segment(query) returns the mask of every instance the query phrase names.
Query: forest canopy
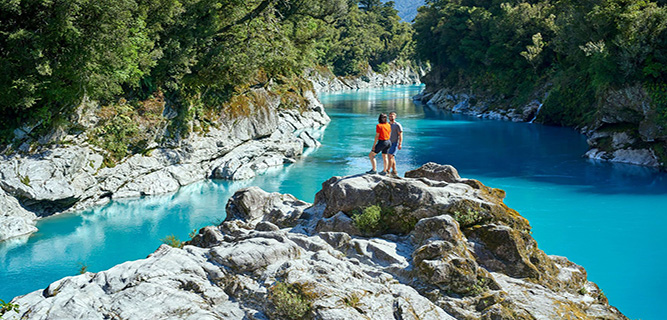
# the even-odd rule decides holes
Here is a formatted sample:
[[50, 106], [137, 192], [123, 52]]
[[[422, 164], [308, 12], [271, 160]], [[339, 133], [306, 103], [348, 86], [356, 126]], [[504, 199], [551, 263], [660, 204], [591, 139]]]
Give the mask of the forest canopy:
[[377, 68], [397, 59], [408, 59], [413, 51], [412, 30], [408, 23], [401, 22], [392, 3], [383, 4], [378, 0], [225, 0], [2, 0], [0, 6], [0, 93], [0, 135], [7, 140], [13, 129], [27, 123], [47, 128], [69, 113], [85, 99], [100, 101], [113, 101], [119, 97], [130, 99], [144, 99], [158, 90], [175, 103], [185, 104], [194, 100], [210, 104], [217, 104], [233, 95], [235, 86], [261, 84], [271, 79], [298, 76], [308, 67], [324, 64], [340, 75], [362, 74], [370, 66]]
[[591, 120], [596, 102], [607, 90], [638, 84], [648, 91], [655, 106], [667, 118], [667, 1], [615, 0], [531, 0], [527, 1], [507, 0], [428, 0], [420, 10], [414, 24], [416, 31], [416, 51], [421, 58], [430, 61], [437, 74], [431, 81], [440, 81], [442, 86], [472, 88], [478, 92], [492, 93], [518, 105], [527, 101], [532, 93], [539, 92], [546, 85], [551, 86], [541, 115], [544, 122], [562, 125], [584, 125]]

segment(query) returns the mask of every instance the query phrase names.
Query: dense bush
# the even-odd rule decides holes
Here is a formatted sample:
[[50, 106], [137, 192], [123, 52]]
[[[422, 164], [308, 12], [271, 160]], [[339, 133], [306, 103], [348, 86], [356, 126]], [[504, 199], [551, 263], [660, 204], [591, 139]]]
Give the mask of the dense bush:
[[[416, 50], [420, 57], [431, 62], [434, 69], [443, 75], [442, 85], [453, 87], [468, 87], [480, 93], [489, 93], [503, 97], [511, 104], [520, 104], [528, 97], [527, 92], [538, 92], [546, 84], [552, 84], [551, 95], [544, 104], [542, 121], [564, 125], [582, 125], [591, 120], [597, 101], [607, 90], [640, 83], [649, 88], [660, 88], [667, 80], [667, 9], [664, 1], [598, 0], [583, 1], [571, 0], [556, 1], [540, 0], [521, 1], [471, 0], [430, 0], [420, 10], [415, 22]], [[652, 95], [655, 107], [660, 108], [664, 103], [659, 93]]]
[[[408, 23], [400, 23], [392, 4], [383, 5], [378, 1], [318, 0], [249, 0], [245, 1], [189, 0], [100, 0], [43, 1], [17, 0], [0, 2], [0, 106], [0, 138], [8, 143], [12, 136], [11, 131], [25, 123], [47, 131], [58, 122], [67, 122], [67, 116], [86, 98], [109, 106], [123, 97], [129, 101], [145, 100], [156, 92], [160, 91], [181, 115], [179, 120], [188, 120], [202, 112], [191, 108], [221, 105], [250, 86], [265, 86], [277, 79], [289, 79], [299, 75], [307, 66], [330, 65], [338, 74], [355, 74], [365, 71], [368, 65], [375, 66], [398, 59], [405, 59], [412, 51], [412, 32]], [[123, 146], [113, 146], [119, 156], [123, 154]], [[120, 117], [113, 120], [122, 126], [124, 118]], [[115, 132], [123, 136], [122, 129]]]

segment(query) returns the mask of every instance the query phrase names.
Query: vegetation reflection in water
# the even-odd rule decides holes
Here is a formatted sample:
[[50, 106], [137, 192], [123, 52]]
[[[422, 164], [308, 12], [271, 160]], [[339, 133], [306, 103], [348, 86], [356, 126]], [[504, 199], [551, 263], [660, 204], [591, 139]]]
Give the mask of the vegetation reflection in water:
[[332, 176], [355, 174], [368, 170], [367, 154], [371, 147], [378, 113], [396, 109], [405, 130], [405, 148], [398, 153], [398, 169], [401, 174], [428, 161], [453, 164], [463, 177], [479, 179], [487, 185], [508, 191], [506, 203], [527, 218], [533, 227], [533, 235], [546, 253], [566, 256], [572, 261], [585, 267], [591, 280], [599, 284], [613, 305], [632, 318], [660, 319], [661, 290], [667, 283], [662, 271], [667, 251], [661, 244], [667, 242], [667, 234], [660, 229], [667, 221], [664, 215], [667, 204], [667, 175], [648, 168], [591, 161], [580, 157], [587, 149], [585, 137], [570, 129], [529, 124], [486, 120], [451, 114], [412, 103], [411, 98], [422, 86], [399, 86], [378, 90], [363, 90], [321, 95], [332, 121], [322, 133], [322, 148], [307, 150], [308, 156], [294, 164], [271, 170], [249, 181], [203, 181], [183, 188], [178, 192], [170, 195], [115, 201], [105, 206], [79, 213], [44, 219], [38, 225], [40, 231], [21, 244], [3, 244], [0, 248], [0, 299], [8, 300], [15, 296], [39, 289], [60, 278], [77, 274], [84, 265], [88, 271], [96, 272], [125, 261], [143, 258], [155, 250], [166, 236], [173, 235], [184, 241], [194, 229], [223, 221], [227, 199], [239, 188], [255, 185], [272, 192], [290, 193], [306, 201], [312, 201], [322, 182]]

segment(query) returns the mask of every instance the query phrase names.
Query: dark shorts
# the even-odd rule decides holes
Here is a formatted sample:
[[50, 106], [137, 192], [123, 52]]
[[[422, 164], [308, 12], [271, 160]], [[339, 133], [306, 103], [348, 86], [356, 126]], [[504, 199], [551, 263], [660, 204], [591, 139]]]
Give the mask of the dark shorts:
[[398, 142], [393, 142], [395, 143], [391, 143], [391, 145], [388, 151], [388, 154], [393, 155], [395, 155], [398, 149]]
[[391, 145], [390, 141], [388, 140], [379, 140], [375, 146], [375, 147], [373, 151], [375, 153], [381, 153], [386, 154], [389, 149]]

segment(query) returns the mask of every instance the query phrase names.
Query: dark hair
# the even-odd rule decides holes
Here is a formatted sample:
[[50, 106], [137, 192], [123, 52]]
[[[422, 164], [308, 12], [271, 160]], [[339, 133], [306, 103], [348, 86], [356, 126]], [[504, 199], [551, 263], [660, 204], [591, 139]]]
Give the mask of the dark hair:
[[387, 115], [383, 113], [382, 113], [379, 115], [378, 122], [382, 124], [387, 123]]

